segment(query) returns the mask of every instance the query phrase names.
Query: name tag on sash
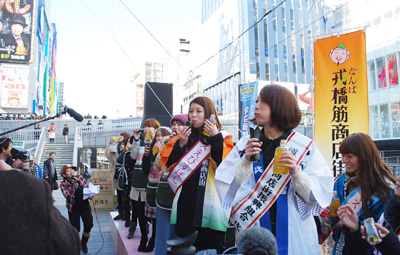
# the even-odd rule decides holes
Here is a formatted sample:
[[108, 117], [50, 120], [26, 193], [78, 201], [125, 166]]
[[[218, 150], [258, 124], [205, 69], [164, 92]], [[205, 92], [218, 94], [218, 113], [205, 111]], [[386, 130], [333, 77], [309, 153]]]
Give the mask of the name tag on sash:
[[210, 145], [207, 146], [202, 143], [199, 140], [178, 162], [174, 169], [170, 173], [168, 177], [168, 181], [172, 189], [175, 193], [179, 188], [193, 173], [202, 162], [209, 156], [211, 149]]
[[[290, 175], [273, 174], [273, 159], [257, 182], [255, 187], [247, 198], [244, 199], [237, 207], [233, 209], [232, 216], [233, 224], [234, 224], [237, 237], [244, 231], [256, 223], [272, 205], [283, 191], [286, 185], [290, 179]], [[310, 147], [314, 142], [308, 138], [294, 131], [287, 139], [290, 150], [296, 158], [297, 164], [299, 164]]]

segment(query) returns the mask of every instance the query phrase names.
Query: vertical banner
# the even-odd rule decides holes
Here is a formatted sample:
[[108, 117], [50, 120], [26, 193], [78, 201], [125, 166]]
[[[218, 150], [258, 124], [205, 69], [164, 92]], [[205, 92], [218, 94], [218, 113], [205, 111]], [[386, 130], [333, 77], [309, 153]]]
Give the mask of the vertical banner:
[[341, 156], [339, 152], [339, 145], [344, 138], [353, 133], [358, 132], [369, 133], [368, 89], [367, 80], [366, 51], [366, 43], [365, 34], [362, 30], [351, 33], [342, 35], [339, 37], [333, 37], [317, 40], [314, 46], [315, 58], [315, 124], [314, 137], [320, 149], [328, 163], [332, 164], [333, 175], [336, 176], [345, 170], [342, 166]]
[[24, 109], [28, 108], [28, 99], [29, 77], [29, 66], [11, 65], [3, 64], [1, 70], [2, 70], [1, 85], [1, 108], [13, 108]]
[[240, 128], [241, 132], [240, 137], [244, 135], [249, 134], [249, 119], [255, 118], [254, 117], [254, 111], [256, 98], [258, 94], [258, 81], [241, 85], [239, 89], [240, 93], [241, 112], [240, 117]]
[[0, 59], [2, 62], [29, 63], [33, 62], [33, 49], [35, 35], [36, 23], [36, 18], [37, 4], [36, 0], [2, 0], [0, 3]]

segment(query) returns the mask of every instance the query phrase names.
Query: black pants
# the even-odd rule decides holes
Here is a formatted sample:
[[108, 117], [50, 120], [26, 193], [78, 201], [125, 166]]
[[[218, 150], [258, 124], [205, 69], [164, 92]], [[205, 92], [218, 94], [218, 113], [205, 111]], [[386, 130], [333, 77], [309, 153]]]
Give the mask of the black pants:
[[82, 218], [84, 228], [83, 231], [89, 234], [93, 226], [93, 217], [91, 211], [91, 209], [89, 203], [85, 204], [87, 205], [74, 205], [72, 209], [72, 212], [68, 212], [69, 220], [72, 225], [76, 228], [79, 233], [80, 231], [80, 218]]
[[50, 186], [51, 191], [52, 193], [54, 189], [55, 191], [55, 189], [56, 183], [55, 185], [56, 181], [57, 180], [53, 180], [45, 179]]
[[124, 196], [124, 191], [122, 190], [118, 190], [117, 188], [116, 192], [117, 190], [117, 197], [118, 211], [120, 215], [123, 210], [124, 208], [123, 198]]
[[128, 185], [125, 185], [125, 189], [123, 195], [123, 209], [125, 213], [126, 221], [129, 221], [131, 214], [131, 202], [130, 197], [131, 185], [129, 181]]
[[[143, 240], [147, 240], [147, 218], [144, 213], [145, 206], [145, 202], [131, 200], [132, 206], [132, 221], [130, 222], [134, 222], [137, 223], [137, 219], [139, 219], [139, 224], [142, 237], [140, 238]], [[140, 201], [140, 197], [139, 195], [139, 199]]]
[[152, 229], [152, 234], [151, 238], [154, 240], [155, 240], [156, 234], [156, 224], [157, 226], [156, 218], [151, 218], [150, 221], [151, 219]]

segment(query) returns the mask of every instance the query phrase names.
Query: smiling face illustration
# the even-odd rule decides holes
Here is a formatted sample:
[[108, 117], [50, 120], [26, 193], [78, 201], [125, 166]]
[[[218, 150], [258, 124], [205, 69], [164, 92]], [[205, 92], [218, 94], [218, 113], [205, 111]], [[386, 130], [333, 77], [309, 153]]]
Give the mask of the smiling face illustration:
[[329, 57], [333, 62], [337, 64], [337, 65], [342, 64], [349, 59], [350, 55], [350, 51], [348, 51], [343, 43], [339, 43], [336, 49], [332, 49], [329, 55]]

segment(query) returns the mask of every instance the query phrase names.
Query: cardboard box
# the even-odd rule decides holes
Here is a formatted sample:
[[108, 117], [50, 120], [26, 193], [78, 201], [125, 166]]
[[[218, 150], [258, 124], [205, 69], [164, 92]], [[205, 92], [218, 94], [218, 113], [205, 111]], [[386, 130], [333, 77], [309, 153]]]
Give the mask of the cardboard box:
[[112, 185], [113, 180], [110, 178], [91, 178], [91, 183], [95, 185]]
[[92, 178], [112, 178], [111, 173], [109, 170], [102, 170], [94, 169], [92, 172]]
[[99, 194], [95, 195], [90, 204], [91, 204], [91, 208], [93, 212], [95, 210], [98, 211], [110, 211], [114, 210], [114, 195], [112, 194]]
[[100, 194], [113, 194], [115, 193], [115, 189], [112, 188], [112, 184], [100, 184]]

